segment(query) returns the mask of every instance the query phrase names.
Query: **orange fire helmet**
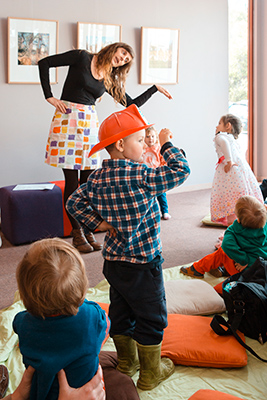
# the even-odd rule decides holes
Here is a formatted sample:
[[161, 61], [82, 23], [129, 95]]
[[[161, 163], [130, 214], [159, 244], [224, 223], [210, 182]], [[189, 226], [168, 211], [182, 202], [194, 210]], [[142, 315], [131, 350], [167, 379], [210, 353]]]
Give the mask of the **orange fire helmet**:
[[91, 150], [88, 157], [97, 152], [103, 149], [109, 145], [136, 132], [154, 125], [155, 124], [148, 124], [147, 122], [141, 114], [138, 108], [135, 104], [133, 104], [121, 111], [116, 112], [112, 114], [103, 121], [100, 125], [98, 135], [99, 143], [94, 146]]

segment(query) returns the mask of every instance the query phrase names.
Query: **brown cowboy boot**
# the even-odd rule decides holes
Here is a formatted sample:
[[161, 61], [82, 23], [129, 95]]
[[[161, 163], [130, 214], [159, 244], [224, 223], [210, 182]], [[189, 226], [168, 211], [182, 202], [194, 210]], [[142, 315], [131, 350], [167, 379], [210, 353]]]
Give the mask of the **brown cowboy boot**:
[[73, 229], [71, 233], [71, 234], [73, 238], [73, 245], [79, 252], [88, 253], [94, 251], [94, 249], [87, 241], [83, 231], [81, 228], [77, 228], [79, 229]]
[[89, 233], [85, 235], [86, 239], [88, 242], [93, 248], [93, 249], [97, 251], [97, 250], [101, 250], [103, 247], [103, 245], [101, 243], [97, 242], [92, 232]]

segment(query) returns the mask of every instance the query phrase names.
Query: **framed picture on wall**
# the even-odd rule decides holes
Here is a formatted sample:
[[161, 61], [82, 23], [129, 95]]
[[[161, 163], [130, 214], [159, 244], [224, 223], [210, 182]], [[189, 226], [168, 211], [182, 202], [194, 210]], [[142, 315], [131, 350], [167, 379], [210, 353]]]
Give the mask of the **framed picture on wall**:
[[141, 63], [140, 84], [178, 84], [178, 79], [179, 53], [179, 49], [180, 29], [151, 28], [143, 27], [141, 29]]
[[[56, 54], [58, 49], [58, 21], [50, 20], [42, 20], [15, 18], [8, 17], [8, 83], [31, 84], [40, 83], [38, 67], [38, 61], [43, 58], [49, 55]], [[57, 69], [52, 68], [50, 71], [50, 80], [52, 84], [57, 82]]]
[[77, 22], [77, 45], [78, 49], [85, 49], [92, 53], [96, 53], [100, 50], [105, 46], [112, 43], [121, 41], [121, 25], [113, 25], [93, 23]]

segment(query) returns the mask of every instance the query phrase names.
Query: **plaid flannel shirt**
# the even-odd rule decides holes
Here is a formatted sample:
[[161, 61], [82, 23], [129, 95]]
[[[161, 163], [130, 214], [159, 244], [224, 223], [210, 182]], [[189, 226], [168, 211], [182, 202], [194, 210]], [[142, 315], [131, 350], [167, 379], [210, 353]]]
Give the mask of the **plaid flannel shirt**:
[[100, 223], [104, 220], [113, 226], [117, 231], [116, 237], [111, 236], [110, 232], [106, 234], [102, 253], [104, 258], [111, 261], [124, 261], [141, 264], [150, 262], [162, 252], [160, 237], [160, 215], [158, 203], [156, 197], [164, 192], [182, 184], [186, 179], [190, 172], [189, 166], [183, 152], [168, 142], [162, 147], [161, 151], [167, 164], [154, 169], [148, 167], [144, 164], [125, 159], [107, 159], [103, 161], [102, 168], [95, 170], [89, 177], [87, 182], [79, 187], [69, 198], [67, 204], [68, 211], [80, 224], [86, 233], [95, 230]]

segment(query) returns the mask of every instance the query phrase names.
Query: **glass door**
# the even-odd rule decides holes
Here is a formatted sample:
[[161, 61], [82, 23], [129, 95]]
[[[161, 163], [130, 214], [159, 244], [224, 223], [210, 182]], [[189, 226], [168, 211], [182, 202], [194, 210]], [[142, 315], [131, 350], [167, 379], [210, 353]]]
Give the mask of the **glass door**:
[[249, 0], [228, 0], [228, 27], [229, 59], [229, 113], [233, 114], [239, 117], [242, 121], [243, 129], [238, 140], [242, 151], [248, 161], [250, 152], [249, 145], [249, 135], [250, 135], [248, 122], [249, 118], [249, 71], [248, 67], [249, 53], [249, 39], [248, 35], [249, 31]]

